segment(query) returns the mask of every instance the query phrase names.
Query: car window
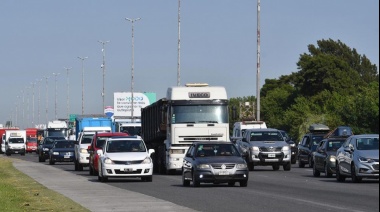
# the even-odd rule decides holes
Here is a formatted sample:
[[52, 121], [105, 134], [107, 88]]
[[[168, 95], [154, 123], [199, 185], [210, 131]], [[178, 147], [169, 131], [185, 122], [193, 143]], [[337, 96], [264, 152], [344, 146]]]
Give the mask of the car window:
[[357, 139], [356, 144], [358, 150], [378, 150], [379, 148], [379, 142], [378, 138], [359, 138], [361, 139]]
[[230, 144], [200, 144], [202, 145], [198, 145], [196, 151], [196, 157], [205, 157], [224, 156], [238, 156], [240, 155], [235, 146]]
[[103, 147], [106, 141], [106, 139], [109, 137], [98, 137], [96, 140], [96, 147], [101, 148]]
[[82, 144], [90, 144], [92, 140], [93, 135], [86, 135], [88, 136], [83, 136], [82, 140], [81, 141]]
[[320, 142], [323, 138], [323, 136], [312, 136], [312, 143], [314, 146], [319, 144]]
[[330, 140], [327, 144], [327, 151], [336, 151], [341, 147], [344, 142], [344, 140]]

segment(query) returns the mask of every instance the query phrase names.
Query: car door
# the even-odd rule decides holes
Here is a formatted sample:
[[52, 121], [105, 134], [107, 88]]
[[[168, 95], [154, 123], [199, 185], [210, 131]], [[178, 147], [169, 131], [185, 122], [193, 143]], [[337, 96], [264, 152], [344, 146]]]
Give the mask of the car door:
[[337, 153], [337, 159], [341, 172], [348, 173], [349, 173], [348, 168], [349, 166], [350, 168], [350, 164], [348, 164], [351, 160], [350, 161], [351, 154], [349, 150], [350, 150], [351, 142], [357, 139], [351, 138], [350, 138], [346, 140], [346, 141], [342, 146]]
[[303, 161], [307, 161], [308, 156], [309, 152], [307, 148], [308, 148], [309, 143], [310, 139], [309, 138], [308, 140], [309, 136], [304, 136], [302, 140], [300, 145], [299, 146], [299, 159]]
[[329, 141], [326, 140], [322, 140], [318, 145], [317, 149], [316, 150], [313, 154], [314, 154], [314, 162], [317, 169], [318, 170], [323, 170], [324, 168], [324, 164], [326, 156], [326, 152], [324, 146], [325, 148], [325, 143]]

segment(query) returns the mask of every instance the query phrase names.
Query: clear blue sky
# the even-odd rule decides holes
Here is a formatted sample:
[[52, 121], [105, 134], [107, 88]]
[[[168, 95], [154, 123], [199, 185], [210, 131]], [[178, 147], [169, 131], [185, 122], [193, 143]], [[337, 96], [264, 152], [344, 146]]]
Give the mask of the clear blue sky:
[[[106, 45], [106, 74], [105, 79], [106, 105], [113, 105], [113, 92], [128, 92], [131, 88], [132, 40], [131, 23], [124, 18], [141, 18], [134, 26], [134, 73], [134, 92], [157, 92], [157, 98], [164, 97], [167, 87], [177, 85], [178, 0], [66, 0], [62, 1], [42, 0], [0, 0], [0, 43], [1, 97], [0, 124], [13, 117], [13, 123], [25, 127], [27, 121], [45, 123], [46, 99], [48, 103], [48, 118], [55, 119], [55, 82], [57, 86], [57, 110], [58, 118], [66, 118], [67, 86], [66, 68], [72, 68], [69, 73], [70, 113], [81, 114], [82, 92], [82, 63], [77, 57], [89, 57], [84, 62], [84, 102], [86, 114], [98, 114], [102, 112], [102, 47], [98, 40], [109, 41]], [[323, 39], [339, 40], [368, 58], [379, 67], [379, 0], [373, 0], [261, 0], [261, 87], [266, 78], [276, 78], [296, 72], [300, 54], [308, 53], [307, 46]], [[225, 86], [229, 97], [256, 96], [257, 32], [257, 0], [181, 0], [181, 85], [190, 82], [206, 82], [212, 85]], [[33, 91], [30, 84], [48, 75], [48, 98], [46, 98], [46, 84], [45, 80], [34, 86], [34, 116], [32, 115], [33, 105]], [[61, 73], [54, 81], [53, 73]], [[21, 99], [24, 93], [24, 105]]]

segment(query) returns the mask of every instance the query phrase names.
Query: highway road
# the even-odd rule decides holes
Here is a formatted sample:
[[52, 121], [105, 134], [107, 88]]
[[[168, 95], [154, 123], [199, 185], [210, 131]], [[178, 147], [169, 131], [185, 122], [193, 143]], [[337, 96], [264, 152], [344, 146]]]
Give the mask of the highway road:
[[[123, 189], [140, 193], [164, 200], [199, 211], [271, 211], [306, 211], [310, 212], [331, 211], [350, 211], [355, 212], [366, 211], [379, 211], [379, 180], [372, 180], [364, 179], [362, 183], [352, 183], [350, 177], [343, 183], [338, 183], [335, 178], [313, 177], [311, 168], [298, 168], [298, 164], [293, 164], [291, 171], [272, 171], [270, 167], [255, 167], [255, 171], [250, 172], [248, 187], [244, 188], [239, 187], [237, 182], [236, 187], [230, 187], [225, 184], [216, 185], [210, 184], [201, 184], [200, 188], [186, 187], [182, 187], [181, 175], [154, 175], [152, 183], [142, 182], [138, 179], [111, 179], [106, 184]], [[74, 163], [56, 163], [57, 171], [67, 172], [86, 178], [90, 181], [93, 181], [95, 187], [99, 183], [96, 176], [90, 176], [87, 168], [82, 171], [74, 171]], [[34, 152], [25, 156], [13, 155], [11, 157], [38, 163], [38, 157]], [[49, 165], [47, 160], [44, 164]]]

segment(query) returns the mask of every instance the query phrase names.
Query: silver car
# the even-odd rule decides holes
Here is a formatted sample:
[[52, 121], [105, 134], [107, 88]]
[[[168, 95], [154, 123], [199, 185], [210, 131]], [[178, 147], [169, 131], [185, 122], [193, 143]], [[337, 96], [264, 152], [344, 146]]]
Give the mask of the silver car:
[[348, 138], [338, 150], [336, 156], [336, 179], [340, 182], [344, 182], [347, 177], [351, 177], [353, 182], [360, 182], [364, 178], [370, 178], [379, 179], [379, 134], [364, 134], [362, 135], [354, 135]]

